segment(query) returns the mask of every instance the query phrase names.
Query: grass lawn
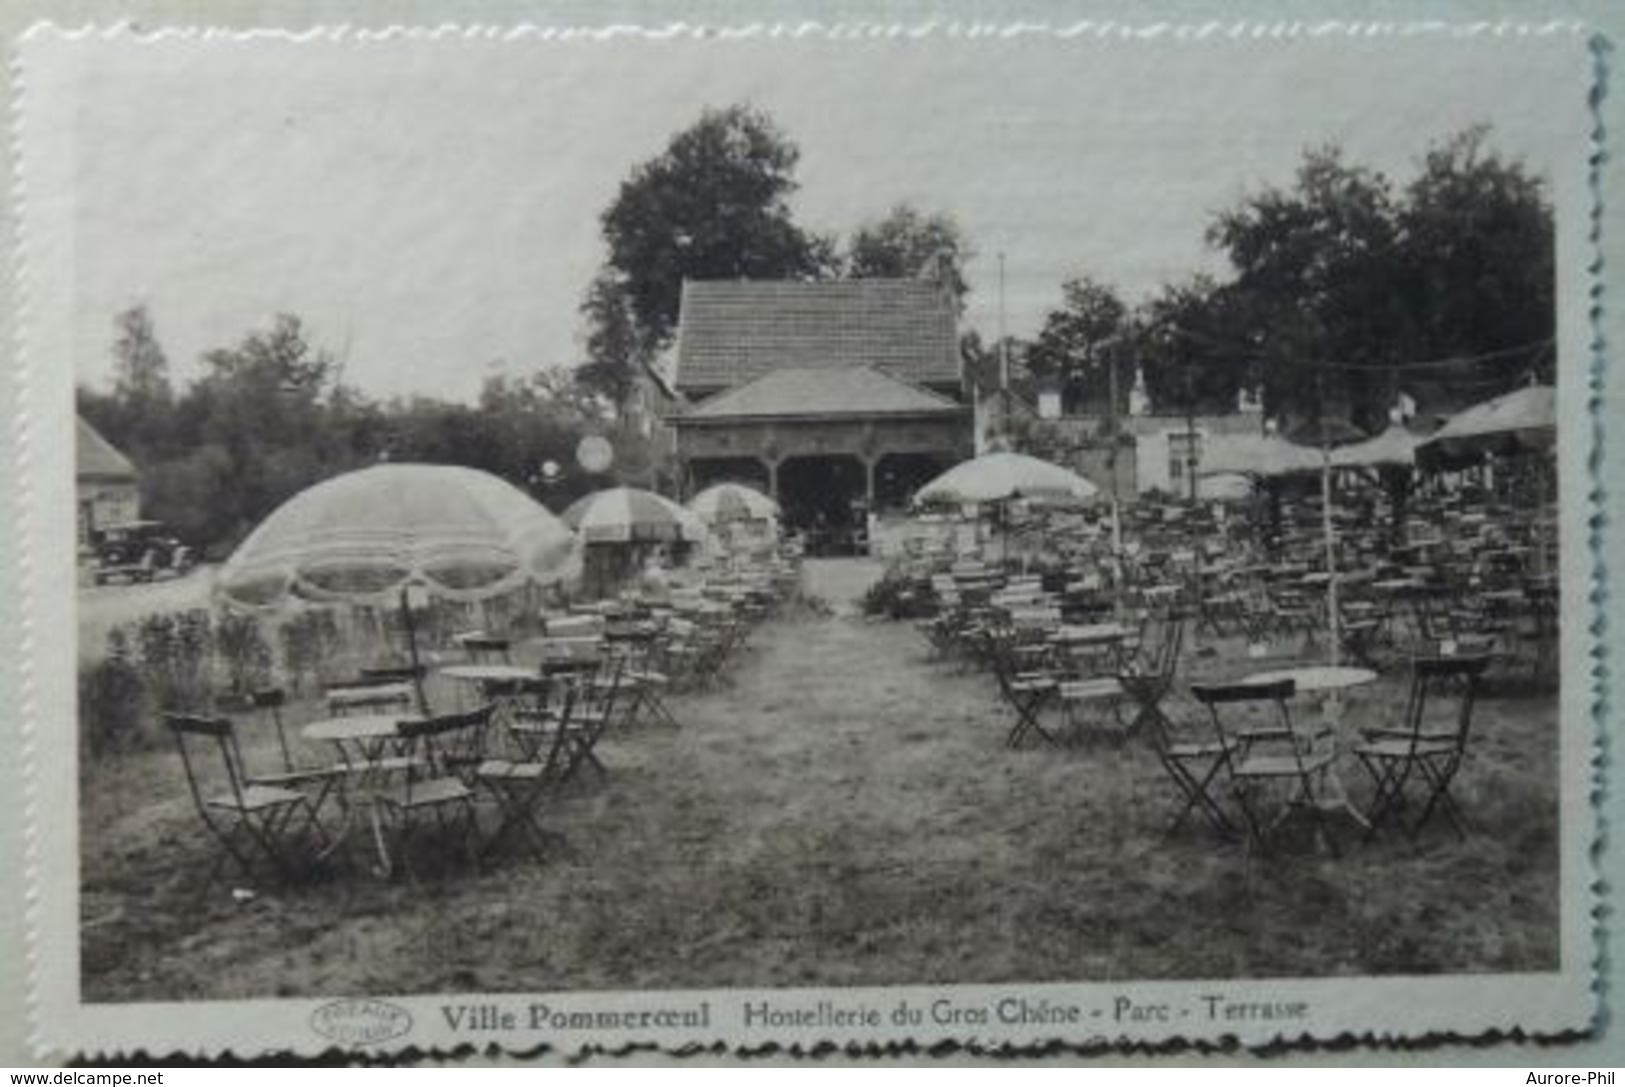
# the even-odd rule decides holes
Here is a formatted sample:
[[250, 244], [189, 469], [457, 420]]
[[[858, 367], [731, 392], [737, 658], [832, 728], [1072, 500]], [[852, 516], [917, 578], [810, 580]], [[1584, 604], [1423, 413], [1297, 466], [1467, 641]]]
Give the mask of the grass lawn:
[[[834, 605], [833, 614], [804, 610], [763, 624], [717, 688], [673, 700], [681, 730], [639, 725], [600, 747], [611, 774], [601, 785], [588, 776], [551, 804], [548, 818], [568, 842], [546, 866], [511, 856], [482, 872], [452, 870], [419, 882], [374, 879], [358, 864], [322, 882], [237, 901], [222, 887], [197, 895], [213, 852], [188, 804], [177, 757], [158, 747], [87, 764], [81, 782], [84, 998], [91, 1001], [467, 991], [1245, 977], [1556, 969], [1558, 961], [1557, 710], [1552, 696], [1494, 696], [1480, 702], [1473, 753], [1454, 790], [1478, 832], [1462, 843], [1438, 820], [1415, 846], [1396, 833], [1367, 845], [1348, 835], [1340, 858], [1305, 847], [1261, 860], [1194, 827], [1170, 838], [1160, 833], [1174, 812], [1172, 788], [1145, 742], [1010, 751], [1002, 744], [1009, 720], [990, 676], [928, 661], [924, 639], [908, 624], [862, 620], [847, 604], [877, 570], [863, 561], [808, 562], [808, 589]], [[1355, 694], [1351, 714], [1398, 713], [1402, 682], [1390, 677]], [[1357, 803], [1368, 795], [1362, 770], [1345, 771]], [[271, 757], [263, 736], [249, 754]]]

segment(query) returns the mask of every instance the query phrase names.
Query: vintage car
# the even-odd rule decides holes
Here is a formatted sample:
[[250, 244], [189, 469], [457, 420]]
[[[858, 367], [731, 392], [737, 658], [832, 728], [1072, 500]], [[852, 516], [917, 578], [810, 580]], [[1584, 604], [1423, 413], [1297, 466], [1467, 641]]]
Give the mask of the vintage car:
[[105, 526], [94, 534], [96, 565], [93, 576], [99, 585], [114, 581], [145, 582], [167, 573], [178, 576], [189, 571], [196, 562], [194, 552], [172, 535], [164, 524], [158, 521], [142, 520]]

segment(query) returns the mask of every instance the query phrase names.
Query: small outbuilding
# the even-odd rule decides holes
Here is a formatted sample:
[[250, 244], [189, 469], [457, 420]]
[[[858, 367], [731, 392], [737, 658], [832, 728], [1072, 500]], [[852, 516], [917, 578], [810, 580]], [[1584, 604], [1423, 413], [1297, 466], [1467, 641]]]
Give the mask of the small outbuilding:
[[140, 477], [133, 463], [81, 416], [76, 416], [76, 472], [77, 542], [81, 550], [92, 547], [93, 533], [109, 525], [135, 521], [139, 515]]
[[678, 461], [688, 494], [723, 480], [747, 483], [773, 495], [792, 528], [855, 526], [864, 512], [903, 507], [916, 488], [972, 452], [972, 413], [965, 403], [957, 336], [957, 304], [950, 290], [931, 278], [805, 282], [781, 281], [692, 281], [684, 284], [674, 384], [692, 406], [672, 418]]

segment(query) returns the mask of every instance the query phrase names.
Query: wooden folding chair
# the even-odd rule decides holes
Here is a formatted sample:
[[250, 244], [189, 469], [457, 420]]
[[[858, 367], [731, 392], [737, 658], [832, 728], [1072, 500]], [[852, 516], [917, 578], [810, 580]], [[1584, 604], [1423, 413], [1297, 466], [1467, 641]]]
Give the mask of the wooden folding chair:
[[531, 733], [532, 745], [525, 757], [517, 760], [492, 759], [482, 762], [476, 769], [474, 777], [495, 799], [500, 813], [498, 824], [482, 845], [482, 852], [487, 855], [495, 854], [511, 839], [518, 837], [537, 861], [544, 861], [549, 833], [539, 820], [540, 803], [547, 791], [562, 782], [571, 756], [571, 712], [576, 698], [573, 687], [566, 692], [563, 703], [557, 710], [551, 726], [544, 732], [539, 729]]
[[313, 766], [297, 762], [294, 758], [288, 741], [283, 713], [286, 705], [286, 692], [281, 688], [260, 688], [249, 692], [248, 703], [264, 717], [269, 717], [277, 737], [282, 769], [274, 772], [252, 771], [246, 779], [247, 784], [296, 789], [314, 785], [319, 787], [315, 797], [311, 802], [315, 819], [334, 786], [344, 777], [344, 768], [339, 766]]
[[[246, 774], [233, 722], [227, 717], [166, 713], [163, 718], [177, 745], [195, 811], [222, 851], [200, 888], [200, 894], [211, 886], [229, 859], [252, 884], [259, 882], [253, 858], [263, 857], [277, 877], [288, 882], [295, 874], [288, 842], [295, 830], [321, 832], [311, 800], [303, 793], [289, 788], [251, 783]], [[212, 748], [225, 777], [225, 792], [206, 791], [198, 748]], [[293, 819], [302, 813], [306, 818], [302, 827], [294, 828]]]
[[1017, 672], [1008, 642], [1009, 635], [1001, 632], [987, 631], [983, 635], [985, 647], [1003, 699], [1015, 711], [1016, 719], [1006, 735], [1006, 745], [1012, 748], [1020, 747], [1029, 736], [1035, 735], [1051, 745], [1059, 744], [1057, 736], [1045, 728], [1040, 718], [1041, 711], [1058, 694], [1058, 681], [1050, 676], [1024, 675]]
[[467, 712], [401, 720], [396, 727], [401, 742], [409, 748], [413, 763], [398, 792], [382, 792], [377, 799], [394, 820], [396, 852], [414, 876], [411, 847], [421, 818], [432, 814], [442, 835], [456, 832], [469, 859], [477, 863], [480, 832], [473, 791], [467, 782], [477, 768], [484, 741], [484, 733], [494, 709], [488, 704]]
[[629, 724], [642, 715], [673, 728], [680, 726], [665, 699], [665, 693], [672, 688], [672, 679], [666, 664], [664, 632], [656, 631], [625, 642], [621, 654], [625, 659], [624, 683], [626, 687], [626, 704], [625, 719]]
[[1119, 678], [1124, 688], [1140, 705], [1135, 728], [1144, 731], [1160, 764], [1179, 790], [1182, 801], [1180, 808], [1164, 833], [1170, 836], [1182, 827], [1193, 811], [1199, 812], [1216, 833], [1228, 837], [1236, 831], [1234, 825], [1213, 793], [1213, 788], [1225, 764], [1226, 748], [1218, 741], [1177, 740], [1173, 723], [1161, 706], [1171, 687], [1171, 678], [1153, 674], [1125, 674]]
[[[1192, 684], [1192, 695], [1208, 709], [1215, 737], [1235, 795], [1248, 826], [1250, 843], [1261, 853], [1268, 851], [1271, 835], [1295, 809], [1308, 811], [1317, 837], [1331, 843], [1326, 833], [1326, 774], [1334, 759], [1329, 726], [1323, 723], [1302, 731], [1295, 726], [1288, 703], [1297, 690], [1292, 680], [1269, 683]], [[1240, 729], [1224, 722], [1221, 705], [1240, 710], [1264, 708], [1274, 723]], [[1291, 791], [1266, 823], [1261, 795], [1278, 785]]]
[[[1383, 823], [1399, 818], [1408, 798], [1407, 787], [1418, 783], [1425, 792], [1422, 811], [1405, 830], [1413, 840], [1436, 811], [1442, 811], [1460, 838], [1465, 838], [1469, 824], [1448, 790], [1464, 761], [1478, 688], [1490, 659], [1482, 655], [1417, 658], [1413, 663], [1411, 681], [1400, 727], [1371, 729], [1353, 750], [1374, 780], [1375, 791], [1368, 813], [1368, 837], [1376, 834]], [[1428, 711], [1443, 706], [1445, 721], [1441, 725]]]
[[590, 765], [600, 778], [607, 777], [607, 769], [596, 753], [596, 748], [611, 723], [622, 688], [625, 660], [611, 657], [599, 675], [580, 677], [572, 709], [565, 727], [569, 745], [568, 754], [563, 771], [564, 778], [572, 777], [584, 765]]

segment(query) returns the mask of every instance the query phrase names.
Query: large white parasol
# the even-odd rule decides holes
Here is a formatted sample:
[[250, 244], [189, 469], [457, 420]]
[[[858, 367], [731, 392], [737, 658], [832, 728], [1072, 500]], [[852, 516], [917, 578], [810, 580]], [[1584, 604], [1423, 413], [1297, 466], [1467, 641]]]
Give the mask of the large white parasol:
[[1534, 385], [1505, 394], [1465, 409], [1450, 419], [1431, 437], [1417, 447], [1417, 460], [1426, 467], [1458, 465], [1477, 462], [1487, 455], [1550, 450], [1555, 443], [1556, 425], [1556, 400], [1554, 386]]
[[337, 476], [306, 489], [281, 505], [250, 534], [227, 561], [215, 583], [215, 591], [225, 604], [256, 608], [276, 607], [288, 599], [380, 605], [401, 604], [415, 669], [419, 662], [407, 591], [415, 586], [431, 596], [469, 602], [487, 599], [533, 584], [550, 584], [574, 575], [579, 567], [575, 536], [562, 522], [515, 487], [494, 476], [469, 468], [423, 464], [384, 464]]
[[485, 599], [531, 584], [554, 583], [572, 574], [576, 537], [560, 520], [515, 487], [490, 474], [463, 467], [422, 464], [384, 464], [337, 476], [304, 490], [280, 506], [248, 536], [223, 567], [215, 588], [232, 603], [253, 606], [274, 605], [289, 596], [318, 601], [388, 603], [406, 585], [421, 585], [433, 596], [466, 601]]
[[767, 495], [747, 486], [730, 482], [717, 484], [702, 490], [689, 501], [688, 508], [709, 524], [714, 524], [738, 521], [775, 521], [779, 516], [780, 510], [777, 502]]
[[575, 528], [585, 543], [673, 542], [682, 540], [700, 543], [706, 532], [698, 517], [674, 502], [650, 491], [628, 487], [616, 487], [587, 495], [573, 503], [563, 514], [565, 522]]
[[935, 504], [975, 504], [1001, 502], [1017, 498], [1066, 498], [1085, 501], [1095, 498], [1100, 490], [1089, 480], [1061, 466], [1027, 455], [1011, 452], [994, 452], [963, 462], [940, 475], [920, 488], [913, 500], [916, 506]]

